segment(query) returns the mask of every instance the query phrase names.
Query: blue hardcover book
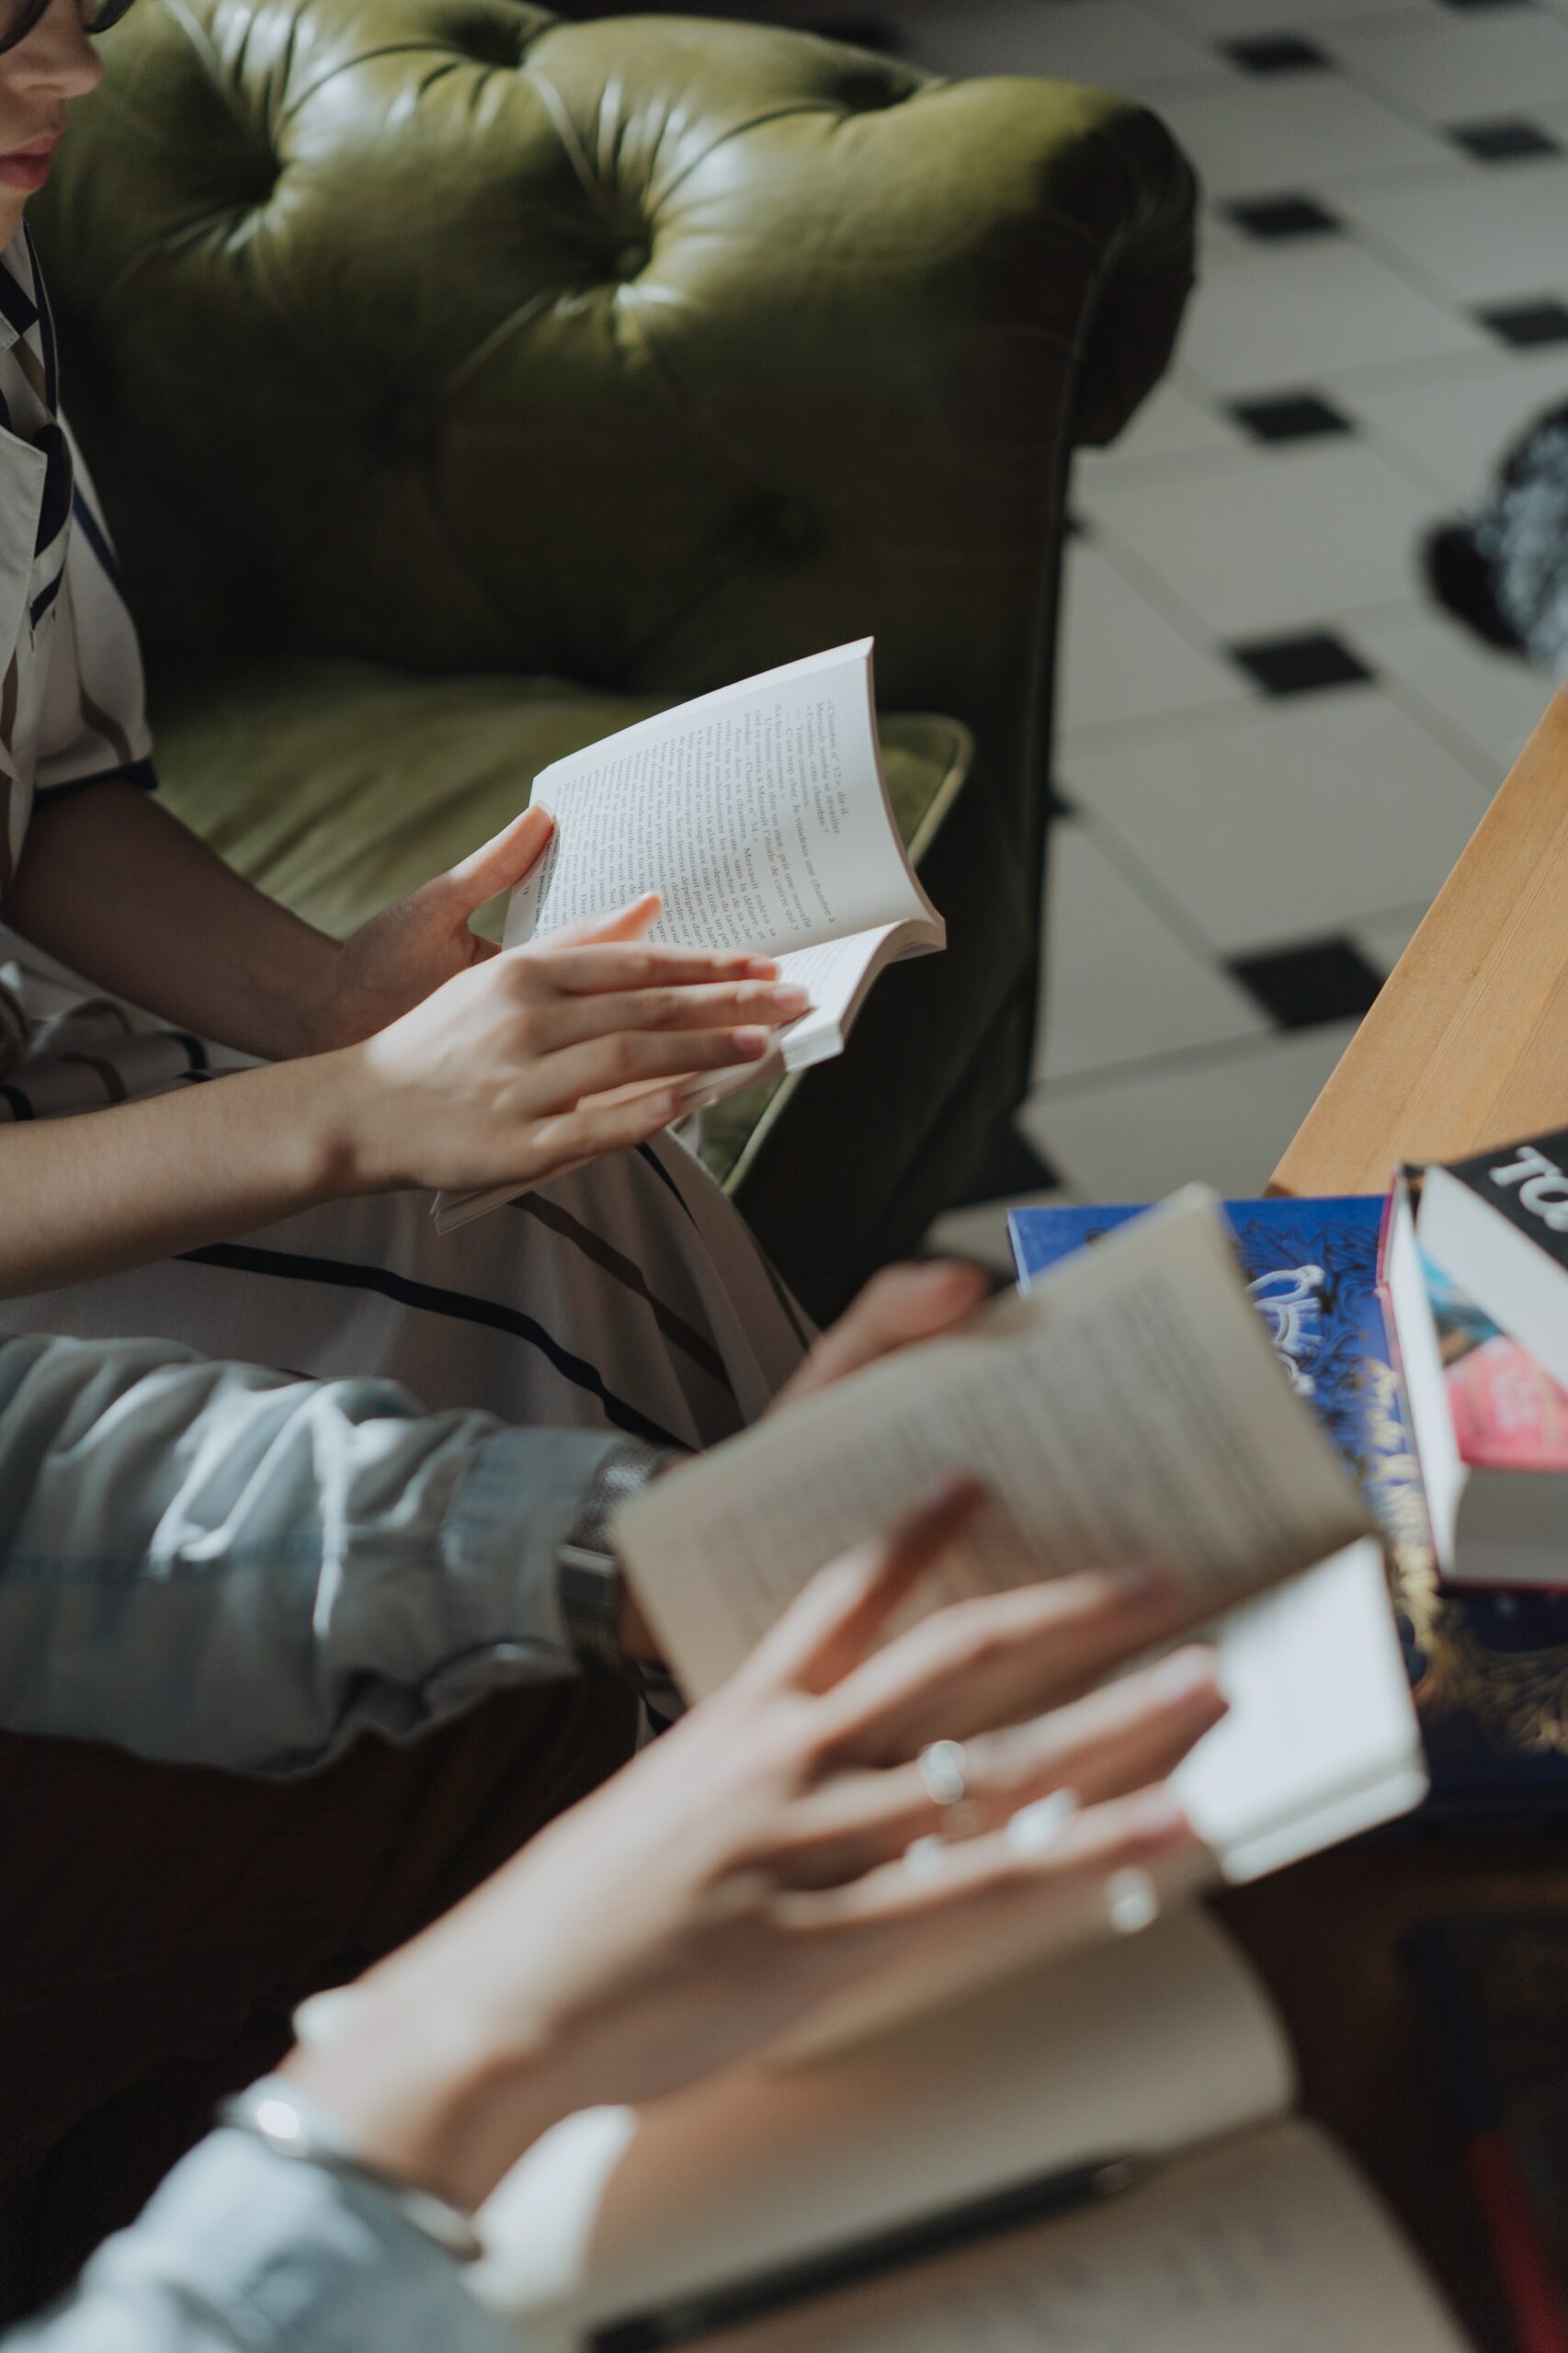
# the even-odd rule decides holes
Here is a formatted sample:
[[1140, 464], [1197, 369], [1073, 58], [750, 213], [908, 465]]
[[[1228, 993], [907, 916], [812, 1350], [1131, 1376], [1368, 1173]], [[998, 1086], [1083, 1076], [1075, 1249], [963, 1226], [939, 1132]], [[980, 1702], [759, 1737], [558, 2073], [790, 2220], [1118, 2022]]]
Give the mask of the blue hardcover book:
[[[1246, 1279], [1290, 1375], [1357, 1476], [1388, 1543], [1402, 1636], [1424, 1732], [1432, 1786], [1423, 1816], [1476, 1822], [1513, 1817], [1522, 1824], [1568, 1809], [1568, 1594], [1450, 1594], [1439, 1590], [1415, 1457], [1377, 1289], [1379, 1243], [1384, 1203], [1380, 1196], [1315, 1199], [1272, 1199], [1225, 1203]], [[1010, 1239], [1021, 1285], [1137, 1213], [1140, 1205], [1043, 1207], [1011, 1212]]]

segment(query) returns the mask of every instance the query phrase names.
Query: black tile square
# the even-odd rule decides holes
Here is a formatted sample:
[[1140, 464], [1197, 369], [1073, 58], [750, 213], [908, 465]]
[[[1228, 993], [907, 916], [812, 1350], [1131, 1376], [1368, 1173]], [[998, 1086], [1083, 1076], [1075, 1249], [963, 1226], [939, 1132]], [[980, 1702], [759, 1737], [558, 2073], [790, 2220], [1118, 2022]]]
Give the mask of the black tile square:
[[1562, 153], [1561, 142], [1525, 119], [1505, 118], [1447, 126], [1445, 136], [1477, 161], [1494, 164]]
[[1234, 40], [1219, 44], [1221, 53], [1241, 70], [1259, 75], [1272, 75], [1306, 71], [1324, 71], [1332, 68], [1334, 60], [1315, 43], [1295, 35], [1280, 34]]
[[1226, 649], [1230, 658], [1269, 695], [1278, 698], [1341, 686], [1370, 682], [1374, 674], [1342, 641], [1326, 631], [1299, 636], [1238, 642]]
[[1254, 440], [1273, 444], [1351, 433], [1356, 429], [1352, 420], [1330, 402], [1315, 392], [1302, 392], [1229, 404], [1229, 414]]
[[965, 1188], [961, 1199], [953, 1206], [961, 1207], [1005, 1199], [1015, 1200], [1028, 1194], [1056, 1188], [1064, 1182], [1060, 1174], [1015, 1127], [1011, 1126], [994, 1146], [982, 1167]]
[[1369, 1007], [1381, 986], [1383, 977], [1348, 938], [1335, 936], [1228, 960], [1230, 971], [1280, 1029], [1294, 1030], [1361, 1014]]
[[1296, 194], [1232, 203], [1224, 208], [1227, 216], [1244, 233], [1264, 242], [1278, 242], [1316, 235], [1344, 233], [1344, 222], [1315, 199]]
[[1483, 310], [1476, 313], [1479, 320], [1498, 340], [1514, 348], [1530, 348], [1568, 340], [1568, 307], [1555, 298]]

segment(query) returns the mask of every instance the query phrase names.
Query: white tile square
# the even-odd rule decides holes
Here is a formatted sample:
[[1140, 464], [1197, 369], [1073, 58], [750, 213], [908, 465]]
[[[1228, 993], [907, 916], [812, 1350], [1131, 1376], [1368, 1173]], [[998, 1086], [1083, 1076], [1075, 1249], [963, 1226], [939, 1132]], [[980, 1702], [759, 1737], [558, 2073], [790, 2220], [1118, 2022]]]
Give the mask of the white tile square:
[[1522, 7], [1466, 12], [1434, 10], [1418, 24], [1338, 27], [1323, 43], [1356, 80], [1429, 122], [1444, 124], [1502, 115], [1528, 115], [1542, 106], [1568, 102], [1568, 27], [1538, 9]]
[[1081, 1195], [1093, 1202], [1158, 1199], [1186, 1182], [1205, 1180], [1231, 1199], [1258, 1195], [1354, 1033], [1355, 1022], [1336, 1022], [1143, 1073], [1037, 1093], [1023, 1108], [1017, 1123]]
[[1015, 1208], [1070, 1205], [1077, 1197], [1068, 1187], [1060, 1188], [966, 1207], [945, 1213], [928, 1229], [925, 1241], [927, 1250], [977, 1260], [1003, 1276], [1014, 1277], [1016, 1269], [1007, 1233], [1008, 1212]]
[[[1353, 379], [1343, 387], [1343, 404], [1374, 428], [1380, 442], [1418, 468], [1451, 503], [1468, 503], [1481, 494], [1506, 449], [1538, 414], [1568, 399], [1568, 356], [1561, 346], [1524, 352], [1495, 351], [1486, 358], [1445, 363], [1430, 369], [1392, 371], [1386, 380]], [[1324, 379], [1324, 388], [1335, 397], [1333, 379]]]
[[1183, 385], [1178, 376], [1164, 379], [1138, 411], [1121, 436], [1104, 449], [1083, 449], [1074, 456], [1075, 480], [1091, 484], [1102, 479], [1111, 479], [1129, 465], [1237, 449], [1240, 440], [1238, 431], [1216, 412], [1206, 395], [1201, 400]]
[[1356, 926], [1349, 935], [1352, 942], [1384, 978], [1390, 974], [1410, 943], [1426, 911], [1425, 905], [1395, 911]]
[[1082, 823], [1059, 824], [1051, 845], [1046, 937], [1048, 965], [1038, 1074], [1051, 1080], [1264, 1031], [1269, 1026], [1259, 1007], [1203, 946], [1183, 932]]
[[1491, 798], [1470, 767], [1387, 695], [1364, 686], [1320, 692], [1168, 728], [1158, 736], [1076, 746], [1062, 762], [1062, 790], [1112, 830], [1127, 856], [1158, 876], [1163, 888], [1216, 949], [1233, 953], [1339, 931], [1368, 916], [1427, 899], [1441, 886]]
[[1176, 474], [1096, 485], [1081, 501], [1113, 562], [1122, 550], [1154, 578], [1176, 609], [1192, 613], [1198, 630], [1221, 642], [1252, 639], [1324, 624], [1360, 608], [1409, 601], [1417, 585], [1415, 543], [1432, 516], [1432, 496], [1410, 482], [1389, 459], [1353, 438], [1339, 438], [1198, 464]]
[[[1315, 74], [1281, 76], [1278, 80], [1240, 76], [1235, 87], [1167, 91], [1159, 108], [1169, 128], [1195, 160], [1210, 198], [1221, 199], [1326, 188], [1347, 175], [1394, 171], [1449, 160], [1452, 149], [1335, 74]], [[1294, 25], [1294, 0], [1281, 0], [1282, 11]]]
[[909, 51], [926, 69], [949, 75], [1034, 74], [1115, 89], [1134, 97], [1172, 84], [1210, 77], [1224, 81], [1232, 72], [1210, 45], [1156, 9], [1131, 0], [995, 0], [982, 7], [969, 0], [937, 0], [903, 15]]
[[[1359, 185], [1338, 192], [1338, 210], [1382, 250], [1456, 301], [1474, 307], [1568, 286], [1568, 157], [1561, 163], [1545, 159], [1487, 168], [1460, 160], [1440, 171], [1416, 173], [1380, 186]], [[1568, 26], [1552, 28], [1568, 50]]]
[[1174, 18], [1220, 40], [1287, 31], [1308, 32], [1326, 42], [1328, 28], [1345, 23], [1379, 22], [1407, 16], [1429, 21], [1431, 0], [1168, 0]]
[[1109, 723], [1238, 703], [1247, 699], [1246, 684], [1232, 665], [1195, 644], [1119, 574], [1090, 540], [1079, 540], [1069, 543], [1064, 578], [1064, 607], [1059, 665], [1061, 729], [1064, 737]]
[[1353, 631], [1355, 643], [1383, 679], [1417, 715], [1434, 718], [1470, 751], [1482, 781], [1494, 786], [1502, 783], [1551, 700], [1555, 682], [1547, 675], [1473, 637], [1440, 609], [1414, 608], [1408, 613], [1369, 616]]
[[1294, 240], [1246, 261], [1231, 261], [1201, 281], [1189, 309], [1181, 349], [1187, 376], [1226, 395], [1319, 382], [1329, 372], [1494, 349], [1485, 331], [1444, 303], [1418, 290], [1388, 266], [1345, 237]]

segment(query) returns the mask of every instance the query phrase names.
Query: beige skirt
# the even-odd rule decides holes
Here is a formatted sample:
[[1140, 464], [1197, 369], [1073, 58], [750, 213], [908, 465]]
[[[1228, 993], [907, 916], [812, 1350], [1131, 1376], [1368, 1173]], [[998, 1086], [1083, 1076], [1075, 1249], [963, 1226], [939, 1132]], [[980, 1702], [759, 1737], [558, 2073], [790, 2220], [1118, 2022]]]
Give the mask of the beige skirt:
[[[381, 1375], [403, 1382], [426, 1408], [481, 1407], [513, 1424], [613, 1428], [685, 1449], [713, 1443], [754, 1420], [801, 1358], [810, 1330], [731, 1205], [683, 1145], [667, 1138], [594, 1163], [443, 1237], [435, 1231], [427, 1196], [378, 1196], [307, 1210], [255, 1233], [127, 1273], [6, 1302], [0, 1314], [7, 1328], [87, 1337], [144, 1336], [177, 1340], [208, 1355], [320, 1377]], [[105, 1156], [113, 1164], [115, 1104], [208, 1082], [246, 1060], [103, 997], [87, 997], [63, 978], [13, 962], [1, 970], [0, 1034], [11, 1038], [10, 1065], [0, 1077], [0, 1122], [100, 1110]]]

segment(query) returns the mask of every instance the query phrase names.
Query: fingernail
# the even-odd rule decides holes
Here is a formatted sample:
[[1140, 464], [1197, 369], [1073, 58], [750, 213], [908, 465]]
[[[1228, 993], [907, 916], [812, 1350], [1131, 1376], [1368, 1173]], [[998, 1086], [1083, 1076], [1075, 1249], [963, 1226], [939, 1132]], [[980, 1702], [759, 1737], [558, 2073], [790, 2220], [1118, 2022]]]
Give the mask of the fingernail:
[[778, 967], [771, 959], [753, 958], [746, 962], [744, 969], [746, 977], [765, 981], [770, 981], [776, 979]]
[[946, 1288], [953, 1291], [972, 1290], [985, 1287], [989, 1281], [988, 1270], [972, 1261], [960, 1260], [944, 1260], [933, 1263], [929, 1270], [932, 1276]]
[[1048, 1852], [1057, 1845], [1070, 1822], [1081, 1807], [1075, 1791], [1062, 1788], [1017, 1810], [1008, 1818], [1004, 1834], [1007, 1846], [1019, 1854], [1035, 1858]]
[[918, 1512], [933, 1514], [956, 1507], [961, 1503], [970, 1503], [981, 1494], [981, 1483], [971, 1472], [960, 1469], [952, 1469], [937, 1474], [918, 1495], [915, 1507]]
[[946, 1843], [940, 1836], [933, 1834], [918, 1837], [905, 1849], [902, 1859], [904, 1869], [915, 1880], [927, 1881], [940, 1874], [944, 1865]]
[[1121, 1567], [1112, 1573], [1112, 1580], [1118, 1597], [1130, 1602], [1147, 1602], [1171, 1596], [1176, 1588], [1176, 1580], [1167, 1569], [1153, 1563], [1137, 1563]]
[[1105, 1883], [1104, 1893], [1109, 1924], [1116, 1934], [1127, 1937], [1149, 1927], [1159, 1915], [1161, 1899], [1149, 1873], [1138, 1868], [1127, 1868], [1111, 1874]]
[[1153, 1844], [1163, 1844], [1187, 1836], [1189, 1827], [1185, 1811], [1168, 1790], [1162, 1789], [1152, 1792], [1138, 1802], [1132, 1812], [1131, 1827], [1138, 1837]]
[[730, 1047], [738, 1057], [747, 1059], [758, 1057], [766, 1051], [770, 1042], [768, 1033], [760, 1028], [746, 1027], [736, 1029], [731, 1033]]
[[1159, 1665], [1151, 1676], [1151, 1688], [1158, 1699], [1174, 1706], [1213, 1692], [1216, 1687], [1214, 1654], [1201, 1649], [1179, 1651]]
[[777, 1011], [787, 1016], [798, 1015], [808, 1008], [810, 1001], [805, 990], [796, 985], [788, 984], [773, 988], [770, 1001]]

